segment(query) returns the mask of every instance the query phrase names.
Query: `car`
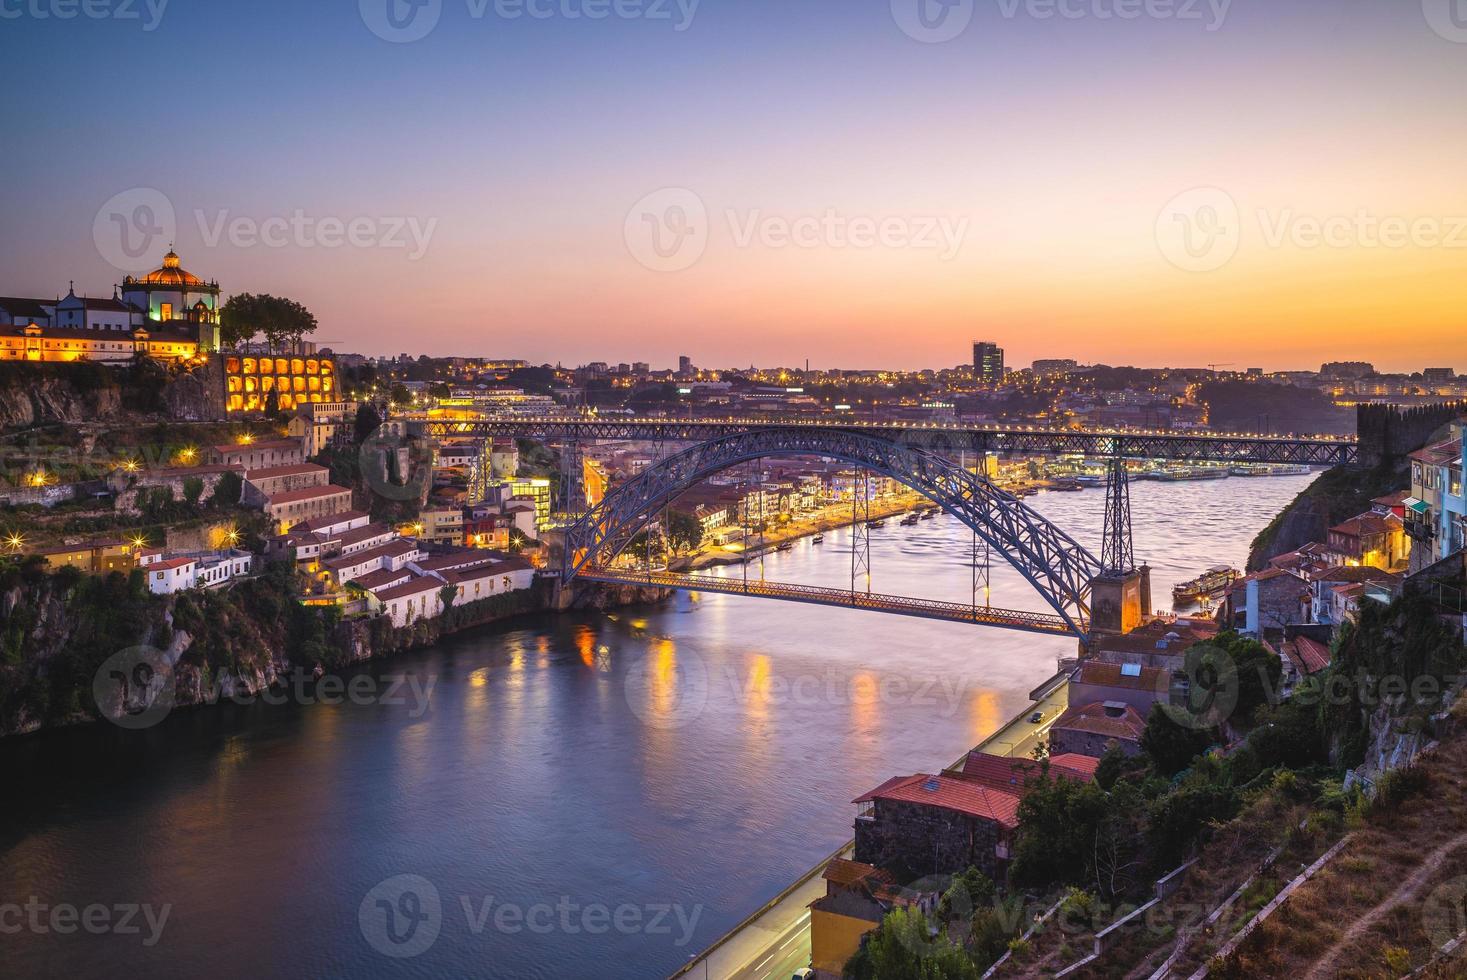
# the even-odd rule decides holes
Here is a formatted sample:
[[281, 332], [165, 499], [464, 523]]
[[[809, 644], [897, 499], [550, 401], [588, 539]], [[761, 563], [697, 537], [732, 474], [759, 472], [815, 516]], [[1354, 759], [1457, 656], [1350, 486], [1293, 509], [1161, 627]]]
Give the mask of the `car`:
[[1042, 722], [1044, 717], [1042, 711], [1036, 711], [1028, 719], [1030, 724], [1038, 724]]
[[815, 976], [813, 969], [807, 967], [796, 970], [792, 976], [792, 980], [812, 980]]

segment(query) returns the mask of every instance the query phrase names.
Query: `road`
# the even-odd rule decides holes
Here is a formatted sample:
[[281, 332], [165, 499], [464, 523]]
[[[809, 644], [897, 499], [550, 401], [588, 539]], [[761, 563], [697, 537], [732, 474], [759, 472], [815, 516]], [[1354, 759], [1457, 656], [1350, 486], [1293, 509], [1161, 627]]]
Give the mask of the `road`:
[[[821, 874], [828, 859], [777, 902], [730, 933], [721, 943], [693, 961], [678, 977], [699, 980], [787, 980], [796, 969], [810, 965], [811, 949], [809, 903], [825, 893], [825, 883]], [[977, 750], [1014, 757], [1028, 756], [1068, 706], [1068, 682], [1055, 683], [1041, 698], [978, 745]], [[1042, 717], [1037, 723], [1030, 720], [1036, 710]], [[849, 848], [838, 856], [851, 858]], [[961, 759], [948, 769], [959, 768]]]

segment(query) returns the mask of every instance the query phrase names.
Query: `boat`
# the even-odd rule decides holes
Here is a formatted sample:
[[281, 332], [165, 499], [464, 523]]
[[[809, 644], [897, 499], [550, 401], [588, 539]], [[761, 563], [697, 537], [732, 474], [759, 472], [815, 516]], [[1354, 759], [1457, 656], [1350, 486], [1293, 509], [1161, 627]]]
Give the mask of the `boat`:
[[915, 526], [920, 519], [920, 515], [913, 513], [906, 517], [900, 522], [901, 526]]
[[1313, 471], [1308, 465], [1282, 464], [1245, 464], [1232, 466], [1229, 470], [1232, 476], [1249, 477], [1300, 476], [1309, 474]]
[[929, 520], [934, 518], [938, 512], [936, 509], [931, 509], [922, 513], [920, 517], [921, 520]]
[[778, 544], [775, 551], [782, 552], [786, 552], [794, 549], [794, 543], [791, 541], [785, 541]]
[[1057, 480], [1052, 482], [1049, 489], [1059, 492], [1077, 492], [1085, 489], [1084, 485], [1076, 480]]
[[886, 524], [885, 520], [880, 519], [876, 520], [867, 521], [865, 525], [867, 529], [876, 529], [884, 527]]
[[824, 539], [824, 534], [823, 533], [817, 534], [811, 539], [811, 545], [818, 545], [823, 543]]
[[1076, 477], [1074, 482], [1083, 487], [1099, 487], [1105, 485], [1106, 479], [1105, 475], [1087, 474], [1083, 474]]
[[1176, 585], [1173, 590], [1174, 603], [1204, 603], [1221, 597], [1232, 583], [1241, 576], [1240, 572], [1226, 565], [1218, 565], [1210, 568], [1195, 579]]
[[1157, 474], [1156, 479], [1166, 482], [1186, 482], [1225, 479], [1231, 475], [1226, 467], [1198, 467], [1185, 469], [1164, 471]]

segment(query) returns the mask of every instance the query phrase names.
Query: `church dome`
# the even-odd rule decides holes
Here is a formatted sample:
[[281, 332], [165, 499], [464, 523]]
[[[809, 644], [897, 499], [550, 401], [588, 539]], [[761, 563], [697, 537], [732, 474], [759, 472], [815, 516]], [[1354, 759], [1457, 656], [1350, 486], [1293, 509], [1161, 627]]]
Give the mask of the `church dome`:
[[181, 268], [179, 256], [171, 248], [165, 256], [162, 266], [138, 280], [141, 284], [157, 286], [202, 287], [206, 284], [198, 277]]

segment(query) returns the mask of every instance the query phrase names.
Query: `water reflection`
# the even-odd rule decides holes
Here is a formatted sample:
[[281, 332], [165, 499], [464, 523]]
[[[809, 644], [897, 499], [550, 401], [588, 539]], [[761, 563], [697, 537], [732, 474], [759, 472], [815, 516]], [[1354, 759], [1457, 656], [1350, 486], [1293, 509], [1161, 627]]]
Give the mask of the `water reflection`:
[[[153, 731], [74, 730], [0, 743], [0, 777], [15, 788], [0, 819], [0, 896], [34, 894], [52, 900], [171, 901], [175, 910], [161, 950], [33, 935], [6, 936], [4, 973], [18, 975], [138, 972], [167, 959], [173, 972], [360, 976], [441, 975], [642, 977], [667, 974], [696, 951], [650, 935], [476, 932], [451, 919], [430, 951], [407, 963], [388, 961], [365, 942], [355, 922], [362, 897], [384, 878], [411, 872], [433, 881], [451, 912], [463, 896], [529, 904], [547, 901], [703, 905], [692, 947], [712, 940], [850, 835], [851, 799], [892, 775], [942, 767], [1026, 705], [1025, 695], [1074, 650], [1073, 642], [879, 614], [713, 595], [679, 597], [659, 608], [532, 618], [453, 638], [428, 651], [398, 657], [372, 671], [437, 679], [428, 713], [415, 717], [407, 705], [255, 706], [178, 712]], [[1138, 552], [1155, 568], [1155, 596], [1219, 560], [1241, 565], [1251, 537], [1307, 480], [1229, 480], [1226, 486], [1138, 484], [1133, 490]], [[970, 601], [971, 534], [946, 517], [872, 533], [872, 568], [876, 590]], [[767, 559], [770, 580], [835, 585], [850, 580], [849, 555], [834, 532], [821, 547], [802, 545]], [[1030, 502], [1083, 542], [1098, 542], [1103, 493], [1041, 495]], [[1002, 561], [994, 559], [993, 604], [1039, 609], [1034, 591]]]

